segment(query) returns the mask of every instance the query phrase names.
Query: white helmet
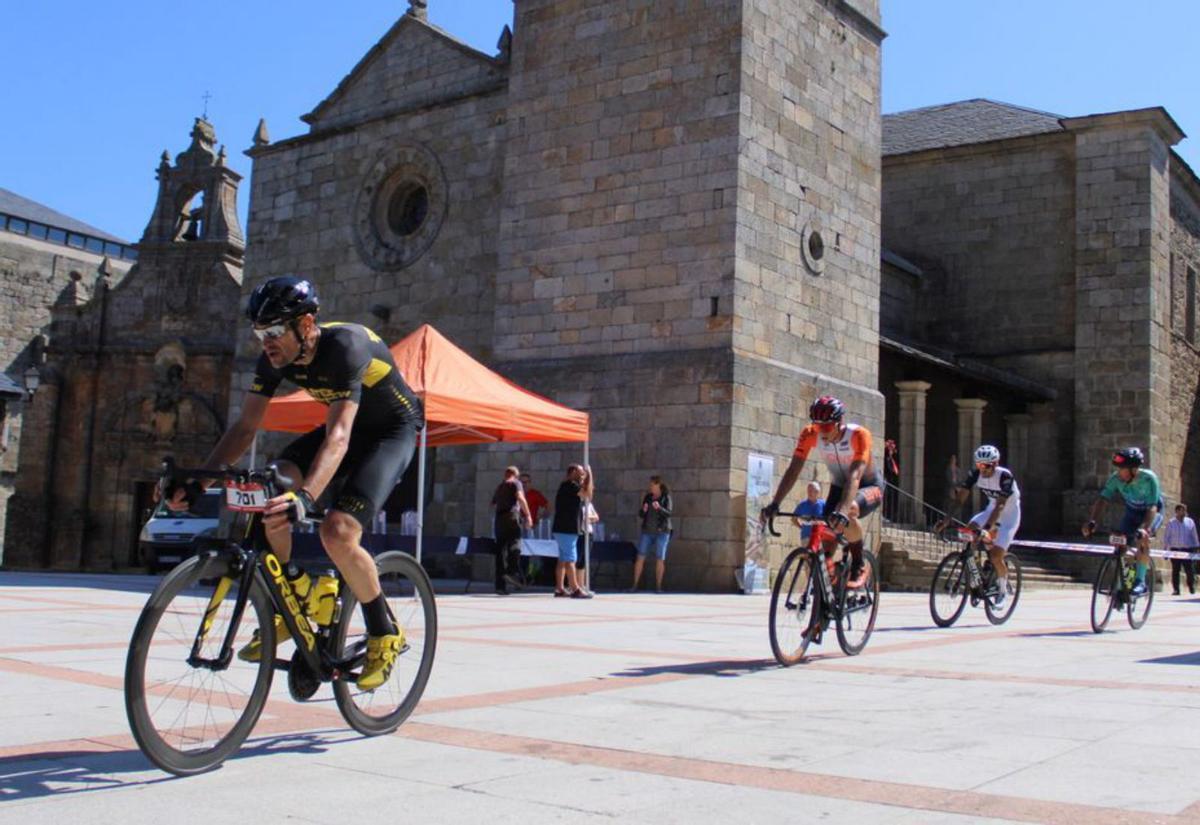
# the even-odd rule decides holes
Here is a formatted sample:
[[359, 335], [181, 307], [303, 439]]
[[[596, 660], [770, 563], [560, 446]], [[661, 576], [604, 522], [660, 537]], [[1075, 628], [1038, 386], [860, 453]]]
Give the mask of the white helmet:
[[985, 444], [979, 446], [974, 453], [974, 462], [984, 464], [998, 464], [1000, 460], [1000, 452], [998, 448], [991, 445]]

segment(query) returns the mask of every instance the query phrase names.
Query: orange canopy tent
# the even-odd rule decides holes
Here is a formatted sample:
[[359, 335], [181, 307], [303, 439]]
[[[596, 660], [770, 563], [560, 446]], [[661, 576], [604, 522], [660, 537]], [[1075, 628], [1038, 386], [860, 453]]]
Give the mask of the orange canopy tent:
[[[420, 559], [424, 496], [424, 464], [427, 445], [436, 446], [499, 442], [583, 442], [585, 464], [589, 434], [589, 415], [552, 402], [507, 380], [462, 351], [427, 323], [389, 349], [406, 382], [424, 402], [426, 425], [422, 433], [419, 457], [417, 552]], [[328, 409], [302, 390], [271, 400], [261, 427], [273, 431], [306, 432], [324, 423]]]

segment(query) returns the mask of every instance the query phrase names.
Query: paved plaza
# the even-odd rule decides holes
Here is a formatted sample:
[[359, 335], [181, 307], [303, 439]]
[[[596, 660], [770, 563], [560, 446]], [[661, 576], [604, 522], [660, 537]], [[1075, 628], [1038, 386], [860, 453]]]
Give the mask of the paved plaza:
[[123, 708], [122, 677], [128, 638], [153, 578], [9, 573], [0, 578], [0, 823], [201, 821], [206, 822], [513, 822], [889, 822], [922, 823], [1015, 822], [1127, 823], [1200, 821], [1200, 599], [1159, 596], [1148, 625], [1136, 633], [1118, 616], [1101, 637], [1088, 628], [1088, 590], [1026, 592], [1010, 624], [997, 628], [970, 608], [954, 629], [932, 628], [925, 595], [884, 593], [876, 634], [863, 655], [847, 659], [830, 636], [808, 664], [782, 670], [770, 657], [766, 628], [768, 599], [761, 596], [602, 594], [589, 603], [544, 595], [439, 595], [440, 639], [434, 672], [422, 705], [396, 735], [367, 740], [346, 729], [325, 686], [312, 703], [292, 703], [280, 674], [257, 730], [238, 755], [210, 774], [177, 780], [151, 767], [132, 742]]

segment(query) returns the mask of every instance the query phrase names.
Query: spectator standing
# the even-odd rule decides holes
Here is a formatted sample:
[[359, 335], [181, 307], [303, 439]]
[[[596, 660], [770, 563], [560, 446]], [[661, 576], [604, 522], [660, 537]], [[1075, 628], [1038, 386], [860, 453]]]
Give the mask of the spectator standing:
[[825, 501], [821, 496], [822, 488], [819, 482], [813, 481], [808, 484], [805, 499], [797, 504], [793, 513], [793, 521], [800, 529], [802, 544], [807, 545], [812, 529], [811, 523], [806, 524], [801, 522], [801, 519], [821, 520], [825, 510]]
[[640, 511], [640, 534], [633, 574], [633, 582], [629, 592], [636, 592], [641, 578], [646, 557], [652, 546], [655, 554], [655, 569], [656, 593], [663, 593], [663, 580], [668, 545], [673, 532], [672, 514], [673, 504], [668, 486], [662, 480], [660, 476], [654, 475], [650, 477], [647, 491], [642, 500]]
[[497, 595], [509, 595], [508, 586], [518, 586], [512, 575], [520, 559], [522, 525], [530, 524], [530, 511], [519, 476], [518, 467], [510, 466], [504, 471], [504, 478], [495, 491], [491, 503], [495, 510], [494, 526], [495, 544], [495, 591]]
[[580, 589], [590, 595], [594, 595], [589, 586], [588, 554], [586, 548], [586, 543], [590, 541], [594, 542], [595, 525], [600, 521], [600, 517], [593, 504], [594, 496], [594, 479], [590, 467], [584, 465], [583, 469], [584, 477], [582, 483], [582, 501], [580, 527], [577, 543], [577, 576]]
[[[1164, 538], [1164, 549], [1175, 551], [1194, 553], [1200, 550], [1200, 540], [1194, 520], [1187, 515], [1186, 505], [1178, 503], [1175, 507], [1175, 518], [1167, 522]], [[1195, 561], [1188, 559], [1178, 559], [1170, 558], [1173, 595], [1180, 596], [1180, 571], [1182, 566], [1190, 594], [1195, 594]]]
[[883, 469], [886, 483], [883, 510], [883, 518], [889, 521], [895, 521], [898, 502], [898, 494], [897, 489], [900, 483], [900, 470], [898, 460], [898, 448], [894, 439], [885, 439]]
[[590, 490], [585, 492], [584, 483], [590, 476], [581, 465], [572, 464], [568, 467], [566, 476], [558, 488], [555, 499], [552, 532], [558, 545], [559, 559], [556, 568], [556, 597], [591, 598], [591, 594], [580, 587], [576, 570], [579, 540], [583, 530], [584, 506], [585, 498], [590, 496]]
[[522, 473], [519, 479], [525, 491], [526, 499], [530, 510], [531, 526], [535, 529], [540, 519], [549, 513], [549, 503], [546, 497], [539, 491], [533, 487], [530, 473]]

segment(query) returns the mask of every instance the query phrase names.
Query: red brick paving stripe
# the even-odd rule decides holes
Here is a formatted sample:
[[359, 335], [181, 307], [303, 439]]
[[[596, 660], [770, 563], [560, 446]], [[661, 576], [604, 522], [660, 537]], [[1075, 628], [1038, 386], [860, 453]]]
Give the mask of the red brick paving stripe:
[[[1048, 824], [1131, 825], [1158, 822], [1200, 822], [1200, 801], [1174, 816], [1117, 809], [888, 782], [663, 755], [478, 731], [416, 721], [403, 725], [398, 734], [417, 741], [646, 774], [743, 787], [749, 787], [896, 807]], [[417, 710], [417, 716], [569, 695], [576, 695], [681, 680], [698, 674], [664, 673], [646, 677], [619, 677], [424, 701]], [[59, 758], [67, 754], [132, 749], [135, 743], [127, 734], [84, 739], [64, 740], [0, 748], [0, 757], [6, 761]], [[252, 736], [302, 732], [316, 723], [340, 723], [340, 716], [328, 708], [271, 700]], [[0, 659], [0, 667], [78, 681], [82, 675], [89, 684], [108, 686], [123, 681], [115, 677]], [[16, 664], [28, 664], [29, 668], [12, 668]]]
[[1136, 825], [1152, 823], [1195, 821], [1185, 808], [1183, 816], [1033, 799], [813, 773], [599, 747], [414, 722], [401, 727], [400, 736], [430, 743], [611, 769], [740, 787], [749, 787], [909, 809], [1038, 823], [1070, 825]]

